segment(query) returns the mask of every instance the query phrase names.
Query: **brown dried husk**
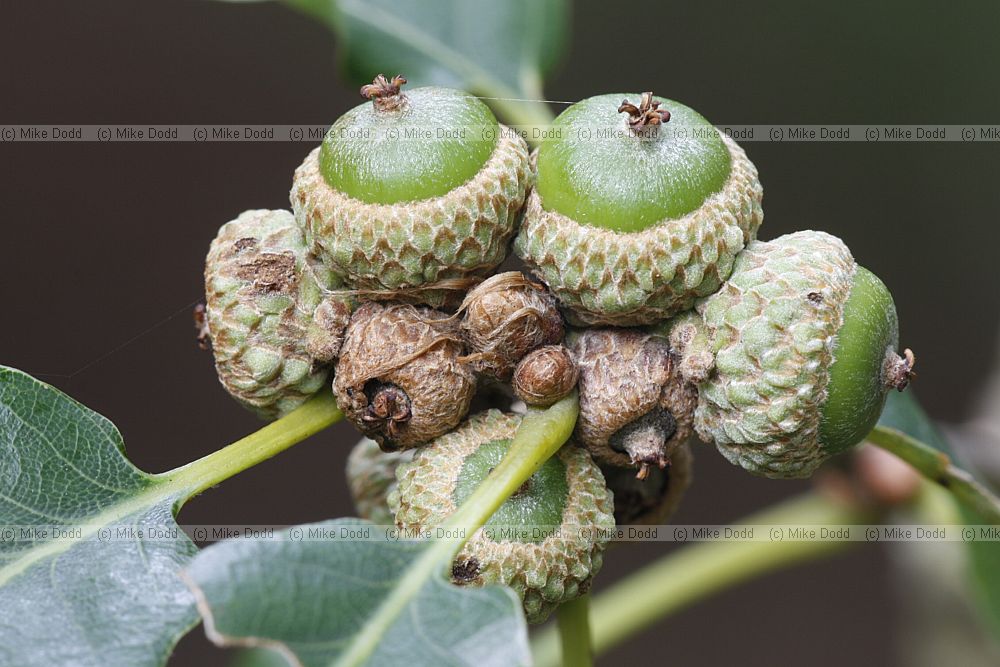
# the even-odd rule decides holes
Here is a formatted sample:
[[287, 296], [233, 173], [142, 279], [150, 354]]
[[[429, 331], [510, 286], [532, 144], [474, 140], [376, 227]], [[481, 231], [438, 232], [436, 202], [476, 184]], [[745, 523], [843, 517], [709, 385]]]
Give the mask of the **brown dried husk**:
[[548, 407], [568, 395], [576, 386], [579, 374], [571, 353], [563, 345], [550, 345], [538, 349], [526, 355], [517, 366], [512, 379], [512, 386], [516, 396], [529, 405], [537, 407]]
[[478, 371], [502, 380], [509, 380], [518, 362], [527, 354], [536, 348], [561, 342], [564, 335], [564, 323], [553, 296], [540, 284], [529, 280], [522, 273], [514, 271], [497, 274], [487, 279], [469, 292], [459, 309], [463, 316], [461, 325], [462, 333], [473, 355], [470, 360]]
[[[352, 317], [336, 369], [333, 388], [339, 406], [360, 431], [387, 450], [407, 449], [421, 445], [453, 429], [467, 413], [476, 387], [475, 375], [470, 366], [461, 360], [465, 350], [453, 319], [433, 309], [406, 304], [369, 302], [357, 309]], [[366, 391], [394, 385], [404, 392], [409, 401], [410, 417], [404, 422], [396, 422], [395, 433], [389, 433], [388, 422], [364, 420], [370, 405]]]
[[617, 328], [585, 330], [574, 336], [570, 347], [579, 370], [580, 413], [574, 435], [577, 441], [586, 446], [597, 463], [625, 467], [634, 467], [638, 465], [628, 454], [611, 448], [610, 440], [619, 431], [659, 408], [670, 413], [676, 423], [676, 429], [663, 445], [662, 459], [666, 459], [691, 435], [693, 416], [697, 403], [697, 390], [675, 370], [675, 361], [667, 341], [638, 330]]

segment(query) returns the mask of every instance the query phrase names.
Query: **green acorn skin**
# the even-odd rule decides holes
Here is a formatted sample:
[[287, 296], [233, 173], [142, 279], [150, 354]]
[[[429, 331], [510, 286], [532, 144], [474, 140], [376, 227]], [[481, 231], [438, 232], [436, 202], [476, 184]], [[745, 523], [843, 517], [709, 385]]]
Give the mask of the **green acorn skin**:
[[[584, 449], [568, 444], [549, 460], [472, 536], [455, 559], [451, 576], [454, 584], [480, 586], [501, 584], [510, 587], [522, 600], [528, 623], [542, 623], [557, 606], [588, 591], [592, 580], [601, 567], [607, 540], [614, 527], [614, 501], [601, 473]], [[407, 530], [424, 530], [439, 525], [453, 513], [502, 459], [520, 423], [520, 417], [491, 410], [474, 415], [457, 429], [418, 451], [412, 462], [401, 464], [397, 470], [398, 487], [388, 497], [398, 527]]]
[[700, 389], [694, 425], [700, 437], [715, 444], [726, 458], [755, 474], [778, 478], [810, 476], [826, 459], [859, 443], [877, 422], [889, 389], [903, 390], [912, 376], [913, 356], [909, 350], [897, 355], [899, 323], [890, 293], [877, 277], [856, 264], [849, 250], [839, 239], [821, 232], [802, 231], [767, 242], [754, 242], [739, 256], [733, 274], [721, 291], [697, 304], [697, 316], [688, 315], [671, 324], [671, 344], [686, 358], [679, 367]]
[[364, 437], [352, 449], [347, 459], [346, 474], [348, 485], [358, 516], [377, 525], [391, 525], [395, 522], [387, 501], [388, 496], [397, 485], [396, 472], [398, 466], [411, 460], [416, 449], [397, 452], [383, 452], [375, 441]]
[[220, 382], [233, 397], [263, 418], [275, 419], [291, 411], [320, 389], [328, 379], [330, 363], [337, 357], [352, 308], [347, 298], [328, 291], [340, 286], [337, 277], [307, 252], [303, 235], [289, 211], [251, 210], [221, 227], [209, 250], [205, 267], [206, 310], [204, 322], [211, 345]]
[[[714, 129], [703, 117], [684, 105], [644, 93], [639, 106], [620, 102], [623, 95], [601, 95], [575, 104], [556, 118], [554, 131], [536, 153], [537, 185], [529, 197], [522, 225], [514, 244], [515, 252], [557, 296], [573, 324], [647, 325], [691, 308], [696, 299], [714, 293], [731, 272], [735, 256], [754, 238], [762, 220], [762, 190], [755, 167], [737, 144]], [[641, 96], [624, 94], [633, 101]]]
[[409, 291], [417, 299], [440, 307], [445, 300], [441, 290], [419, 290], [424, 285], [487, 275], [506, 258], [533, 175], [525, 141], [499, 124], [487, 106], [466, 92], [429, 86], [401, 92], [402, 78], [387, 81], [381, 76], [362, 93], [373, 100], [352, 109], [334, 123], [322, 145], [311, 153], [296, 171], [291, 196], [292, 207], [314, 253], [356, 290]]

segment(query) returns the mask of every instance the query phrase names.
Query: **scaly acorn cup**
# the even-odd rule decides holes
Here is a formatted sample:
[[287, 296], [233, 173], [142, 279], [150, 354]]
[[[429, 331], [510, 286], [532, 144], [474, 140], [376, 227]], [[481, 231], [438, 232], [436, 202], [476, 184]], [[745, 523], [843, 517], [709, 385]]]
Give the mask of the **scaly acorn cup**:
[[499, 123], [485, 104], [465, 92], [432, 86], [401, 92], [405, 79], [398, 76], [388, 81], [381, 75], [361, 93], [372, 101], [348, 111], [332, 125], [322, 145], [310, 153], [295, 173], [291, 197], [292, 207], [313, 251], [356, 290], [401, 291], [435, 305], [443, 305], [453, 288], [472, 278], [488, 274], [505, 259], [533, 175], [524, 141]]
[[[763, 218], [761, 186], [754, 166], [735, 142], [723, 135], [695, 111], [679, 103], [644, 95], [612, 95], [593, 96], [570, 107], [555, 120], [553, 131], [536, 153], [537, 184], [529, 196], [522, 225], [513, 245], [516, 253], [549, 288], [567, 309], [571, 324], [629, 326], [650, 324], [691, 308], [696, 298], [714, 293], [729, 275], [736, 255], [754, 238]], [[627, 101], [641, 99], [637, 107]]]
[[476, 387], [476, 378], [471, 366], [462, 360], [465, 348], [454, 319], [430, 308], [394, 303], [368, 302], [359, 307], [352, 316], [337, 363], [333, 386], [338, 405], [353, 424], [365, 435], [377, 441], [384, 451], [407, 449], [421, 445], [454, 428], [467, 413]]
[[570, 347], [579, 370], [580, 411], [574, 435], [575, 439], [588, 448], [595, 461], [602, 465], [638, 468], [637, 478], [645, 480], [653, 466], [663, 468], [668, 464], [674, 451], [691, 435], [693, 416], [697, 401], [697, 391], [676, 369], [676, 360], [666, 340], [635, 329], [608, 328], [585, 330], [570, 337]]
[[353, 448], [348, 457], [346, 467], [346, 477], [355, 508], [360, 518], [366, 519], [377, 525], [393, 525], [394, 519], [387, 502], [388, 495], [397, 485], [396, 470], [399, 465], [412, 460], [415, 449], [406, 450], [399, 452], [383, 452], [375, 441], [364, 437]]
[[[472, 536], [454, 560], [451, 577], [454, 584], [480, 586], [500, 584], [510, 587], [522, 600], [528, 623], [542, 623], [557, 606], [586, 592], [601, 566], [607, 538], [614, 526], [613, 500], [600, 471], [584, 449], [568, 444], [549, 460]], [[503, 458], [520, 422], [520, 417], [491, 410], [474, 415], [457, 429], [418, 451], [412, 462], [400, 465], [397, 471], [398, 486], [388, 499], [398, 527], [407, 530], [429, 529], [442, 523], [454, 512]]]
[[556, 344], [562, 341], [565, 332], [564, 323], [553, 296], [540, 284], [528, 280], [522, 273], [514, 271], [493, 275], [468, 292], [459, 309], [462, 314], [461, 330], [472, 354], [470, 360], [478, 372], [505, 381], [510, 380], [516, 366], [526, 354], [542, 346]]
[[665, 525], [677, 509], [692, 480], [693, 456], [689, 445], [684, 443], [673, 452], [669, 466], [663, 469], [653, 468], [645, 480], [636, 479], [634, 469], [603, 465], [601, 469], [608, 487], [614, 494], [614, 514], [617, 525]]
[[679, 367], [700, 388], [694, 426], [702, 439], [715, 444], [726, 458], [753, 473], [771, 478], [808, 477], [823, 461], [860, 443], [876, 424], [889, 389], [903, 390], [913, 375], [914, 356], [908, 349], [897, 355], [898, 323], [893, 299], [884, 284], [869, 271], [857, 265], [847, 247], [836, 237], [817, 231], [802, 231], [767, 242], [753, 242], [739, 257], [731, 277], [719, 292], [697, 304], [697, 313], [684, 316], [671, 324], [670, 340], [685, 358]]
[[205, 266], [206, 305], [203, 336], [210, 340], [220, 381], [233, 397], [265, 419], [274, 419], [292, 411], [323, 386], [329, 374], [329, 365], [338, 354], [351, 312], [349, 299], [328, 291], [340, 285], [335, 275], [308, 253], [303, 236], [289, 211], [251, 210], [222, 226], [210, 247]]

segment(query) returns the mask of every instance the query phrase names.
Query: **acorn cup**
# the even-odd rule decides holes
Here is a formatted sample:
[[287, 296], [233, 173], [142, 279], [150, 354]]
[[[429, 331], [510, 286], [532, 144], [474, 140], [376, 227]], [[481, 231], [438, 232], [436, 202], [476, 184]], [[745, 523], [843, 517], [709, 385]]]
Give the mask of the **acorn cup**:
[[339, 278], [308, 253], [303, 236], [289, 211], [250, 210], [222, 226], [211, 244], [205, 267], [206, 307], [197, 315], [202, 329], [198, 338], [205, 348], [211, 345], [220, 382], [235, 399], [265, 419], [275, 419], [293, 410], [322, 388], [340, 348], [351, 311], [352, 299], [332, 289], [339, 287]]
[[[451, 572], [452, 583], [465, 586], [508, 585], [522, 601], [528, 623], [542, 623], [557, 606], [588, 591], [593, 577], [603, 564], [603, 552], [614, 527], [613, 500], [600, 471], [584, 449], [568, 444], [539, 468], [489, 519], [485, 526], [476, 531], [455, 558]], [[520, 422], [520, 417], [491, 410], [473, 415], [458, 428], [417, 451], [412, 461], [397, 468], [398, 487], [388, 497], [398, 528], [411, 531], [424, 530], [441, 524], [468, 498], [504, 456]]]
[[766, 242], [755, 241], [739, 256], [732, 276], [719, 292], [701, 301], [694, 312], [665, 325], [674, 348], [683, 358], [678, 368], [700, 390], [694, 424], [701, 439], [714, 443], [726, 458], [753, 473], [770, 477], [807, 477], [828, 458], [860, 443], [876, 424], [890, 389], [903, 390], [913, 376], [914, 354], [908, 349], [899, 354], [897, 313], [888, 289], [874, 274], [859, 266], [841, 240], [823, 232], [801, 231]]

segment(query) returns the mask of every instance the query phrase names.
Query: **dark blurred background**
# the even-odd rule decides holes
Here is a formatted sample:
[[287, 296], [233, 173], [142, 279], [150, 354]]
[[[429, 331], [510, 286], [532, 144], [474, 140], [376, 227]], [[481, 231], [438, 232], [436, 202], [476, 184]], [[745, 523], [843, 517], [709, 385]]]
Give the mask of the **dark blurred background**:
[[[292, 172], [311, 146], [301, 143], [8, 143], [0, 145], [1, 362], [35, 374], [112, 419], [123, 432], [131, 459], [148, 471], [162, 471], [208, 453], [259, 427], [259, 422], [229, 399], [215, 380], [210, 355], [196, 349], [189, 310], [201, 296], [203, 257], [218, 226], [248, 208], [286, 208]], [[1000, 123], [998, 4], [916, 2], [606, 3], [576, 2], [568, 57], [546, 87], [550, 99], [573, 100], [597, 93], [650, 90], [692, 105], [716, 124], [819, 123]], [[331, 33], [282, 5], [91, 0], [85, 3], [40, 1], [9, 4], [0, 15], [0, 124], [323, 124], [360, 102], [355, 87], [338, 76]], [[952, 423], [966, 419], [995, 359], [1000, 300], [996, 295], [999, 198], [996, 143], [760, 143], [745, 144], [765, 186], [764, 240], [801, 228], [822, 229], [843, 237], [860, 262], [881, 276], [895, 294], [903, 342], [920, 354], [918, 393], [933, 418]], [[900, 606], [891, 593], [887, 552], [874, 547], [757, 581], [698, 604], [613, 652], [602, 664], [757, 665], [897, 664]], [[343, 479], [344, 460], [357, 435], [341, 424], [190, 502], [180, 520], [192, 523], [300, 523], [353, 513]], [[676, 521], [720, 524], [804, 489], [808, 483], [769, 481], [748, 476], [703, 446], [697, 450], [697, 480]], [[596, 584], [599, 589], [670, 548], [667, 543], [615, 548]], [[173, 664], [219, 664], [224, 658], [197, 629], [180, 643]]]

